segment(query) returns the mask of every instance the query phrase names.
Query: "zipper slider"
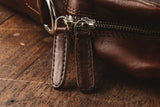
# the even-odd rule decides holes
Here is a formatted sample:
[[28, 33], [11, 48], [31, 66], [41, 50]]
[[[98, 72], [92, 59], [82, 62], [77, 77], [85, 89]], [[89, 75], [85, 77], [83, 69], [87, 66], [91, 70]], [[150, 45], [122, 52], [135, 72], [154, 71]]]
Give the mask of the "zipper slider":
[[61, 21], [59, 20], [63, 20], [60, 22], [62, 23], [66, 26], [68, 31], [69, 31], [69, 29], [67, 17], [63, 16], [58, 17], [55, 21], [55, 24], [54, 29], [56, 30], [58, 26], [58, 23]]
[[81, 19], [76, 22], [75, 21], [74, 28], [74, 33], [76, 36], [78, 31], [84, 32], [88, 32], [89, 36], [90, 35], [90, 31], [91, 29], [95, 29], [95, 26], [96, 20], [88, 18], [89, 17], [82, 17]]
[[[95, 29], [95, 25], [96, 21], [95, 19], [91, 19], [87, 17], [82, 17], [81, 20], [85, 22], [89, 27], [89, 29]], [[82, 25], [83, 25], [83, 24], [82, 23]]]
[[83, 17], [79, 19], [79, 17], [74, 16], [76, 17], [69, 15], [65, 15], [67, 16], [62, 16], [58, 17], [55, 21], [55, 28], [54, 28], [56, 31], [58, 24], [59, 20], [63, 20], [63, 21], [69, 31], [70, 28], [73, 28], [74, 32], [75, 35], [77, 31], [78, 30], [89, 31], [91, 29], [95, 29], [95, 25], [96, 21], [95, 19], [91, 19], [87, 17]]

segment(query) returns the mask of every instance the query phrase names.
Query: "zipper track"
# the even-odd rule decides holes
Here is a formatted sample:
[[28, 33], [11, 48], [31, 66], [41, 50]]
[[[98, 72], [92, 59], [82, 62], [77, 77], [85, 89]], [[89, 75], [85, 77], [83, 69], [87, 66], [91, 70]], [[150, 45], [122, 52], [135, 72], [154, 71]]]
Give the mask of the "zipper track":
[[[66, 16], [67, 18], [67, 22], [72, 23], [73, 26], [76, 22], [81, 21], [83, 21], [87, 23], [90, 27], [90, 22], [92, 26], [89, 28], [92, 30], [96, 29], [99, 30], [108, 30], [106, 29], [110, 30], [123, 31], [127, 32], [138, 33], [148, 35], [156, 35], [160, 36], [160, 26], [158, 27], [153, 26], [149, 25], [144, 25], [132, 24], [124, 23], [117, 21], [110, 20], [106, 21], [99, 20], [93, 19], [91, 19], [87, 17], [83, 17], [75, 16], [68, 15]], [[80, 26], [76, 26], [79, 28], [80, 28]], [[94, 23], [94, 28], [93, 26]]]
[[110, 21], [96, 21], [95, 26], [96, 29], [102, 29], [106, 30], [104, 29], [115, 30], [122, 31], [131, 32], [145, 34], [160, 35], [160, 29], [158, 30], [159, 29], [154, 29], [150, 27], [146, 26], [135, 25], [131, 24], [127, 24], [115, 22], [110, 22], [112, 21], [108, 22]]

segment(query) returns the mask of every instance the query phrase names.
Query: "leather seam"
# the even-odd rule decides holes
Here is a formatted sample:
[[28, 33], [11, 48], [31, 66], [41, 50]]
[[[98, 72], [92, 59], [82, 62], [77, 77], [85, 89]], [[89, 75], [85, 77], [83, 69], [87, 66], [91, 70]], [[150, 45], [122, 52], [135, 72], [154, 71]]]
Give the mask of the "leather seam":
[[89, 71], [90, 75], [91, 78], [90, 79], [91, 84], [90, 88], [93, 88], [94, 87], [94, 83], [93, 80], [94, 82], [93, 75], [93, 59], [92, 52], [92, 48], [91, 44], [92, 46], [91, 41], [89, 37], [88, 41], [88, 45], [89, 57], [90, 61], [89, 59], [90, 72]]
[[[67, 11], [70, 15], [71, 14], [79, 15], [80, 16], [81, 15], [90, 17], [101, 18], [109, 18], [109, 16], [97, 16], [96, 13], [92, 13], [90, 12], [77, 10], [73, 8], [69, 7], [68, 6]], [[96, 15], [96, 16], [95, 17], [95, 15]]]
[[93, 80], [94, 82], [93, 78], [93, 74], [92, 76], [93, 72], [92, 64], [93, 62], [91, 61], [94, 61], [90, 58], [92, 57], [91, 52], [92, 54], [91, 48], [90, 39], [89, 38], [85, 41], [87, 42], [88, 54], [88, 58], [90, 59], [87, 60], [88, 64], [89, 80], [91, 84], [90, 87], [86, 88], [88, 89], [83, 88], [80, 90], [87, 91], [91, 90], [94, 86], [93, 82], [94, 84]]
[[54, 47], [53, 54], [54, 52], [53, 57], [53, 64], [52, 68], [53, 66], [52, 71], [52, 82], [54, 86], [55, 84], [53, 78], [54, 78], [54, 74], [55, 64], [55, 57], [56, 47], [56, 43], [57, 35], [55, 33], [55, 37], [54, 44], [53, 43]]
[[96, 15], [96, 13], [92, 13], [87, 11], [83, 11], [75, 9], [69, 6], [68, 6], [67, 10], [72, 13], [78, 14], [79, 15], [83, 14], [86, 15], [87, 14], [92, 15]]
[[[66, 57], [67, 49], [67, 37], [64, 36], [65, 41], [64, 42], [64, 47], [63, 60], [63, 69], [61, 77], [61, 79], [62, 77], [61, 82], [63, 82], [65, 73], [66, 60], [67, 55]], [[67, 35], [66, 33], [65, 35]]]
[[[89, 70], [87, 70], [89, 74], [89, 82], [91, 83], [90, 87], [86, 88], [88, 89], [82, 88], [80, 89], [86, 91], [87, 91], [91, 90], [94, 86], [94, 82], [93, 71], [93, 66], [92, 68], [93, 64], [92, 66], [93, 63], [92, 56], [93, 58], [92, 54], [90, 40], [90, 39], [89, 37], [86, 41], [88, 54], [87, 53], [88, 58], [87, 61], [88, 65], [87, 63], [88, 69]], [[79, 57], [80, 53], [79, 49], [76, 48], [77, 51], [78, 49], [77, 54], [77, 63], [78, 69], [76, 70], [80, 71], [80, 62]], [[78, 82], [79, 80], [78, 84], [83, 85], [81, 79], [81, 75], [80, 77], [79, 71], [77, 75], [78, 75]], [[78, 44], [77, 42], [77, 47], [79, 47], [79, 42], [78, 41], [80, 40], [77, 40]]]
[[97, 14], [95, 12], [91, 12], [78, 10], [74, 8], [68, 6], [68, 9], [71, 11], [79, 13], [84, 12], [82, 13], [91, 14], [95, 14], [93, 15]]
[[27, 7], [31, 10], [33, 10], [31, 11], [35, 13], [39, 15], [41, 14], [28, 3], [28, 0], [25, 0], [25, 3]]
[[[53, 81], [53, 85], [57, 86], [61, 85], [64, 79], [65, 69], [66, 57], [66, 53], [65, 55], [66, 51], [66, 49], [67, 45], [66, 47], [67, 43], [67, 37], [63, 37], [65, 38], [64, 43], [64, 48], [63, 57], [62, 62], [63, 60], [62, 70], [59, 83], [57, 84], [56, 85]], [[55, 41], [54, 57], [54, 63], [53, 67], [55, 67], [55, 57], [56, 47], [57, 39]], [[55, 34], [55, 38], [57, 38], [57, 34], [56, 36]], [[54, 75], [54, 69], [53, 71], [53, 77]]]
[[66, 59], [66, 50], [67, 40], [65, 36], [64, 37], [65, 41], [64, 39], [64, 46], [63, 59], [62, 58], [63, 62], [62, 69], [61, 77], [59, 85], [62, 83], [63, 83], [65, 71], [65, 67]]

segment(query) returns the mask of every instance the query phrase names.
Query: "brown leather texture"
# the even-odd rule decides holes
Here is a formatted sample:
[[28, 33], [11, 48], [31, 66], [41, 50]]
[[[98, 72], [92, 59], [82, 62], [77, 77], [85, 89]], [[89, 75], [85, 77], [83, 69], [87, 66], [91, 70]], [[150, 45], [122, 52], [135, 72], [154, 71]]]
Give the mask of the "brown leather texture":
[[[160, 35], [155, 36], [149, 35], [136, 34], [132, 33], [127, 33], [116, 31], [102, 31], [104, 32], [99, 32], [95, 33], [96, 37], [94, 39], [94, 46], [97, 53], [104, 59], [108, 62], [112, 63], [116, 67], [118, 67], [120, 71], [124, 71], [129, 73], [135, 76], [136, 77], [160, 77], [160, 46], [159, 48], [160, 42]], [[105, 65], [109, 67], [111, 65]]]
[[[101, 58], [106, 60], [106, 62], [114, 63], [115, 67], [120, 67], [124, 71], [129, 72], [129, 73], [138, 77], [159, 77], [160, 70], [159, 67], [159, 61], [160, 63], [159, 55], [160, 51], [159, 50], [159, 37], [160, 35], [155, 35], [132, 33], [125, 33], [122, 31], [108, 31], [110, 30], [100, 31], [100, 30], [95, 32], [95, 37], [93, 43], [95, 50], [101, 57]], [[68, 13], [74, 15], [83, 16], [87, 16], [91, 18], [95, 18], [99, 20], [109, 20], [107, 19], [115, 20], [115, 19], [121, 22], [127, 23], [131, 25], [134, 24], [142, 24], [142, 26], [150, 26], [150, 25], [154, 26], [154, 28], [158, 29], [160, 28], [159, 24], [160, 20], [160, 4], [159, 0], [104, 0], [69, 0], [67, 10]]]
[[[87, 16], [104, 19], [113, 18], [124, 20], [127, 18], [132, 19], [135, 19], [131, 21], [145, 21], [143, 20], [150, 21], [154, 21], [159, 19], [160, 17], [160, 4], [159, 0], [129, 0], [131, 1], [125, 0], [54, 0], [55, 7], [57, 16], [64, 15], [66, 14], [66, 8], [68, 13], [69, 14], [81, 16]], [[40, 3], [42, 2], [44, 3], [44, 0], [0, 0], [0, 3], [4, 4], [11, 7], [15, 9], [26, 13], [36, 20], [40, 21], [40, 16], [41, 12], [40, 10], [41, 8]], [[45, 4], [43, 4], [41, 5], [45, 6]]]
[[[44, 22], [48, 22], [48, 17], [50, 17], [48, 11], [48, 7], [45, 6], [47, 6], [45, 2], [45, 0], [0, 0], [0, 3], [12, 8], [19, 11], [27, 14], [33, 18], [35, 20], [40, 23], [40, 21], [43, 25]], [[66, 14], [66, 10], [67, 0], [54, 0], [54, 3], [56, 11], [56, 15], [58, 16]], [[43, 14], [44, 16], [41, 15]]]
[[[54, 2], [56, 10], [57, 16], [64, 15], [66, 14], [66, 8], [69, 15], [70, 14], [82, 16], [85, 16], [96, 17], [105, 19], [110, 17], [113, 18], [121, 19], [130, 18], [136, 20], [142, 19], [145, 20], [149, 20], [153, 19], [153, 20], [157, 19], [158, 20], [160, 16], [160, 4], [159, 0], [129, 0], [131, 1], [125, 0], [56, 0], [52, 1]], [[0, 3], [4, 4], [13, 8], [20, 11], [24, 12], [28, 14], [33, 18], [37, 20], [38, 18], [39, 20], [40, 10], [40, 2], [44, 2], [46, 0], [0, 0]]]
[[88, 91], [93, 90], [94, 86], [95, 86], [94, 83], [94, 69], [93, 62], [94, 64], [93, 59], [93, 50], [92, 46], [91, 35], [88, 35], [88, 33], [83, 33], [79, 32], [76, 36], [75, 39], [75, 48], [77, 69], [77, 83], [80, 88], [80, 90], [84, 91]]
[[55, 32], [53, 46], [53, 58], [52, 58], [53, 60], [52, 65], [53, 63], [52, 68], [52, 83], [54, 88], [58, 88], [62, 86], [65, 81], [65, 77], [67, 66], [68, 59], [69, 43], [69, 36], [68, 31], [66, 27], [59, 27], [61, 28], [57, 28]]
[[32, 17], [34, 19], [38, 21], [40, 21], [40, 13], [38, 7], [38, 1], [36, 0], [0, 0], [0, 4], [1, 3], [14, 9], [15, 9], [24, 13], [26, 13]]
[[[99, 19], [100, 18], [105, 20], [109, 18], [111, 18], [123, 20], [128, 20], [130, 19], [133, 23], [133, 21], [137, 22], [138, 21], [140, 22], [145, 21], [151, 21], [152, 24], [156, 19], [156, 21], [159, 20], [160, 16], [160, 4], [159, 0], [69, 0], [67, 10], [68, 13], [74, 15], [83, 16], [87, 16], [97, 18]], [[151, 22], [147, 22], [149, 23]]]

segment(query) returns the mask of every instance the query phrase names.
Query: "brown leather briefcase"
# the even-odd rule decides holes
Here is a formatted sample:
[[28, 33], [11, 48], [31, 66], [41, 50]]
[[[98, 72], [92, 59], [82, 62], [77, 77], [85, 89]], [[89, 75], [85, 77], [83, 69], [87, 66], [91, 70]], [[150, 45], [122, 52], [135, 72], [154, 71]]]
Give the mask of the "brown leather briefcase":
[[67, 68], [69, 49], [70, 44], [69, 40], [71, 37], [74, 41], [75, 49], [75, 53], [77, 76], [77, 83], [82, 91], [87, 91], [91, 90], [95, 87], [94, 76], [95, 67], [94, 65], [95, 61], [93, 52], [100, 56], [102, 60], [107, 62], [106, 68], [111, 62], [116, 67], [137, 77], [149, 77], [156, 78], [160, 77], [160, 0], [0, 0], [0, 4], [1, 3], [27, 14], [37, 21], [41, 23], [49, 34], [54, 35], [53, 46], [53, 55], [52, 78], [53, 88], [59, 88], [63, 85]]

